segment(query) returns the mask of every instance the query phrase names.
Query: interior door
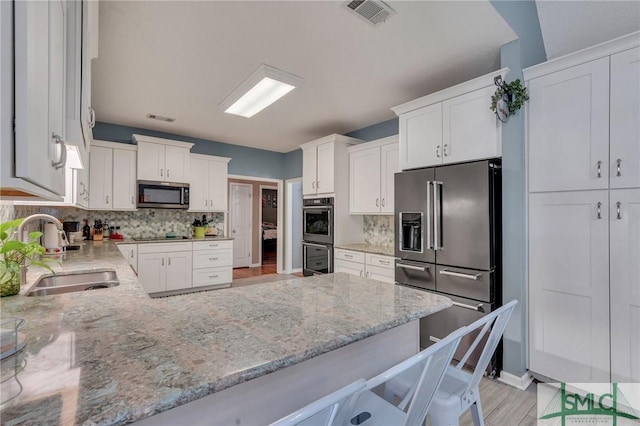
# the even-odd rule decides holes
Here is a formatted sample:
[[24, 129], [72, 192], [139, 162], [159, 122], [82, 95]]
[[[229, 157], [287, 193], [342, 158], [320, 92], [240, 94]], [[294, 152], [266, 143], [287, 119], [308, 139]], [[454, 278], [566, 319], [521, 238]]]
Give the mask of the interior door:
[[246, 267], [251, 266], [252, 244], [252, 185], [236, 183], [230, 183], [230, 221], [231, 235], [234, 239], [234, 243], [233, 248], [234, 252], [233, 257], [233, 268]]

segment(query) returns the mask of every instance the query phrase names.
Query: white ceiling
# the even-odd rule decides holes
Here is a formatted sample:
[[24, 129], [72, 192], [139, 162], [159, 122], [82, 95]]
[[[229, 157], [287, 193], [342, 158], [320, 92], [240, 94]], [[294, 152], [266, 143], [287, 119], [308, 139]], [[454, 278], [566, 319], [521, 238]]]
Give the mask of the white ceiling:
[[[500, 46], [517, 37], [488, 1], [430, 1], [388, 2], [398, 13], [379, 27], [374, 27], [352, 15], [336, 1], [293, 2], [251, 1], [212, 2], [102, 1], [100, 5], [100, 35], [99, 58], [94, 61], [92, 101], [99, 121], [145, 128], [281, 152], [293, 150], [300, 144], [331, 133], [347, 133], [394, 117], [390, 107], [498, 69]], [[263, 62], [302, 77], [305, 84], [250, 119], [223, 114], [217, 105]], [[146, 118], [147, 113], [176, 118], [175, 124], [164, 123]]]
[[536, 1], [537, 7], [547, 58], [551, 59], [604, 42], [623, 35], [640, 30], [640, 1], [632, 0], [630, 1]]

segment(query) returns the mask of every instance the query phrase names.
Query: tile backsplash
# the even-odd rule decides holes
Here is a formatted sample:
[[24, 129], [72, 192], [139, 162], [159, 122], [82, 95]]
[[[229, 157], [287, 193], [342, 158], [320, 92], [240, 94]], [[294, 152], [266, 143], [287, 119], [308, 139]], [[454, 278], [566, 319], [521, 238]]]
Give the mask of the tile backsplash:
[[363, 228], [364, 242], [368, 244], [387, 246], [393, 246], [394, 240], [394, 216], [390, 215], [363, 215]]

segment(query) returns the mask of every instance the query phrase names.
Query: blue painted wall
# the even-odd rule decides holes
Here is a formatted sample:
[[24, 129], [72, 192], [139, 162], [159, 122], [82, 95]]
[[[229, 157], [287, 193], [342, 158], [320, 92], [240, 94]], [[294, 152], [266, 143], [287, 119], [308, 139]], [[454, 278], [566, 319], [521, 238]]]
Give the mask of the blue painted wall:
[[[509, 325], [505, 332], [503, 342], [504, 355], [503, 366], [504, 370], [517, 376], [522, 376], [527, 371], [528, 336], [526, 312], [527, 297], [526, 278], [526, 267], [525, 174], [525, 121], [522, 109], [514, 115], [502, 126], [503, 226], [503, 301], [515, 299], [519, 301]], [[501, 66], [511, 68], [506, 81], [518, 79], [523, 80], [522, 69], [546, 61], [546, 56], [535, 1], [492, 1], [493, 5], [518, 36], [518, 39], [501, 47]]]
[[290, 179], [302, 177], [302, 149], [296, 149], [298, 150], [291, 151], [285, 154], [284, 161], [284, 179]]
[[[220, 142], [212, 141], [140, 128], [124, 126], [109, 123], [97, 122], [93, 130], [94, 139], [123, 143], [132, 144], [132, 134], [138, 134], [195, 143], [191, 152], [200, 154], [213, 155], [232, 158], [229, 164], [229, 173], [238, 175], [282, 179], [287, 178], [286, 173], [296, 173], [296, 166], [285, 166], [285, 159], [288, 154], [259, 149], [244, 147]], [[299, 159], [299, 167], [300, 171], [298, 176], [302, 176], [302, 162], [300, 154]], [[297, 161], [295, 155], [291, 155], [292, 161]]]
[[398, 134], [399, 124], [397, 116], [396, 118], [382, 122], [360, 129], [347, 133], [346, 136], [352, 137], [366, 141], [370, 141]]

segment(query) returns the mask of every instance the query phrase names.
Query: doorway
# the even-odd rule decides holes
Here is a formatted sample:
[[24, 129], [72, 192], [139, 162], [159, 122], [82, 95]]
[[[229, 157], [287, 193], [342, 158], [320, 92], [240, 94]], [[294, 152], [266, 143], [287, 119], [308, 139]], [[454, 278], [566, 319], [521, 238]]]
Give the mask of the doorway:
[[229, 191], [230, 203], [230, 225], [231, 235], [234, 239], [233, 250], [233, 268], [249, 267], [251, 265], [252, 253], [252, 187], [250, 184], [236, 183], [230, 183]]
[[261, 201], [259, 222], [261, 227], [260, 256], [262, 266], [269, 265], [275, 265], [277, 262], [277, 245], [278, 227], [277, 206], [279, 201], [277, 187], [260, 185], [260, 201]]

